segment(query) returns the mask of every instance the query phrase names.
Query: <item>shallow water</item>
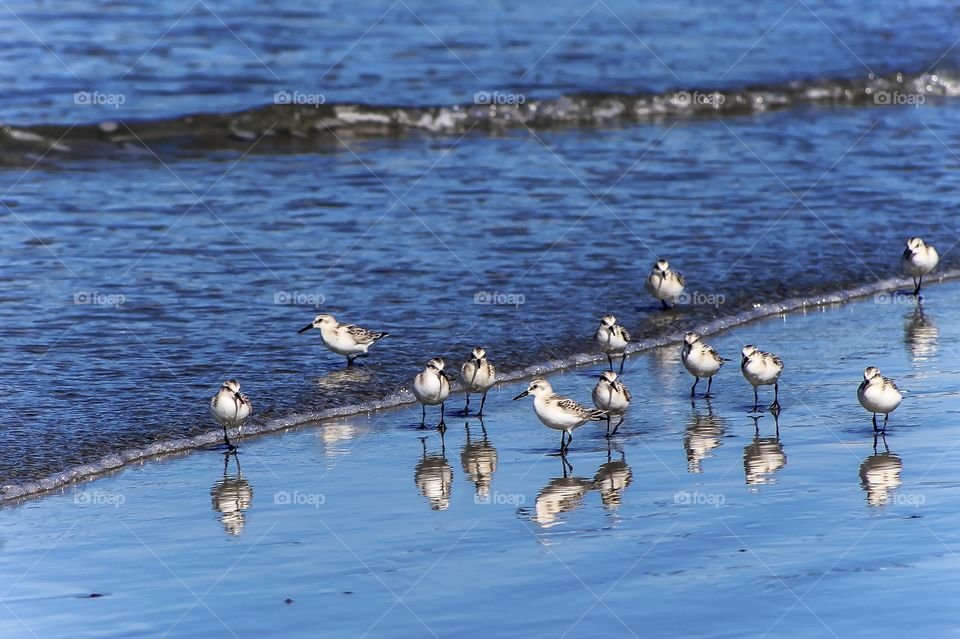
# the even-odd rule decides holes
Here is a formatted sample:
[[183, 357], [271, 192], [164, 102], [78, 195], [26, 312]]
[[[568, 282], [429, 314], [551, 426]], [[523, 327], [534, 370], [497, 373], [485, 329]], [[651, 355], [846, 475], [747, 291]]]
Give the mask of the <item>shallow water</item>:
[[[406, 385], [428, 357], [441, 354], [456, 362], [480, 342], [506, 373], [584, 352], [599, 315], [612, 311], [639, 337], [656, 338], [721, 316], [735, 317], [757, 305], [871, 282], [893, 275], [905, 237], [922, 234], [940, 248], [944, 269], [957, 268], [955, 207], [960, 121], [957, 101], [932, 96], [921, 106], [864, 107], [854, 108], [804, 105], [751, 117], [665, 119], [649, 124], [364, 138], [347, 131], [338, 140], [297, 143], [235, 139], [227, 148], [184, 145], [178, 136], [113, 144], [91, 156], [49, 149], [49, 139], [28, 152], [13, 145], [14, 165], [1, 168], [4, 272], [0, 277], [0, 382], [11, 391], [0, 406], [0, 481], [8, 495], [29, 482], [86, 463], [96, 470], [175, 439], [211, 432], [206, 400], [225, 377], [239, 378], [264, 423], [340, 406], [368, 407]], [[661, 3], [640, 8], [618, 3], [566, 7], [501, 7], [467, 39], [452, 8], [431, 10], [430, 28], [480, 70], [476, 79], [413, 17], [419, 5], [359, 3], [312, 12], [197, 4], [142, 60], [137, 60], [183, 10], [113, 3], [109, 13], [13, 2], [10, 8], [84, 80], [77, 82], [11, 13], [0, 18], [22, 38], [0, 53], [0, 72], [18, 87], [0, 103], [0, 116], [17, 125], [43, 123], [65, 132], [73, 123], [242, 110], [265, 104], [274, 90], [296, 90], [317, 71], [303, 63], [341, 53], [381, 13], [389, 14], [326, 78], [332, 102], [423, 106], [468, 101], [473, 91], [517, 88], [550, 98], [585, 91], [665, 92], [674, 87], [738, 87], [843, 78], [862, 83], [868, 72], [921, 74], [933, 67], [954, 68], [949, 7], [882, 4], [865, 17], [852, 2], [829, 9], [766, 6], [743, 12]], [[322, 350], [317, 334], [295, 334], [318, 310], [391, 334], [361, 367], [344, 371], [342, 360]], [[657, 256], [667, 257], [688, 279], [690, 302], [673, 313], [659, 313], [642, 292], [642, 281]], [[71, 100], [74, 90], [108, 90], [131, 64], [135, 69], [117, 84], [130, 97], [121, 109], [80, 108]], [[666, 63], [635, 61], [639, 40], [609, 15], [612, 9]], [[281, 79], [276, 79], [216, 18], [218, 14]], [[585, 11], [584, 18], [548, 52], [549, 45]], [[302, 37], [322, 25], [325, 39]], [[535, 69], [512, 84], [524, 64]]]
[[[874, 636], [879, 632], [943, 636], [959, 622], [948, 603], [956, 594], [958, 464], [949, 444], [956, 439], [958, 311], [953, 305], [960, 283], [930, 286], [923, 307], [882, 297], [751, 323], [710, 340], [728, 358], [749, 341], [784, 357], [778, 438], [773, 416], [748, 417], [752, 394], [733, 362], [716, 378], [714, 399], [691, 401], [676, 347], [629, 359], [625, 376], [636, 402], [619, 434], [609, 446], [596, 425], [577, 430], [568, 459], [574, 468], [565, 479], [555, 436], [537, 423], [529, 401], [509, 401], [523, 386], [506, 385], [491, 392], [485, 424], [450, 417], [446, 436], [417, 430], [419, 408], [394, 409], [245, 441], [237, 462], [211, 451], [144, 465], [0, 512], [0, 571], [6, 584], [0, 626], [4, 635], [85, 636], [144, 634], [255, 636], [267, 631], [306, 636], [443, 636], [482, 629], [491, 634], [619, 634], [651, 636]], [[856, 386], [866, 365], [877, 365], [906, 392], [885, 436], [874, 445], [869, 416], [856, 403]], [[585, 400], [599, 369], [587, 368], [550, 376], [559, 391]]]

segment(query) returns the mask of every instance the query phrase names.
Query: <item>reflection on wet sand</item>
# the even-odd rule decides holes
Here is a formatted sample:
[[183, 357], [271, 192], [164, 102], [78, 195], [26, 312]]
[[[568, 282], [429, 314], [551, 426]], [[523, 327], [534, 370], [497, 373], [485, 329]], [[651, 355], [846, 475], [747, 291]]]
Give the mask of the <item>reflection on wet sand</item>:
[[698, 474], [702, 472], [701, 464], [704, 459], [712, 457], [711, 451], [721, 445], [724, 432], [725, 421], [714, 414], [710, 402], [706, 401], [707, 413], [701, 412], [696, 404], [692, 402], [693, 408], [684, 436], [683, 443], [687, 458], [689, 473]]
[[779, 432], [779, 412], [774, 411], [773, 414], [775, 422], [775, 437], [760, 437], [759, 421], [763, 416], [750, 417], [754, 420], [755, 434], [752, 443], [744, 448], [743, 457], [745, 477], [747, 485], [756, 485], [776, 482], [773, 475], [785, 466], [787, 462]]
[[360, 436], [369, 430], [369, 426], [365, 424], [352, 423], [345, 421], [325, 421], [318, 430], [318, 434], [324, 445], [323, 450], [325, 456], [331, 456], [343, 454], [349, 451], [352, 446], [345, 447], [340, 445], [348, 443]]
[[625, 453], [620, 449], [620, 460], [611, 461], [612, 453], [611, 449], [608, 445], [607, 462], [601, 465], [594, 476], [593, 487], [600, 492], [601, 500], [605, 508], [613, 510], [619, 507], [621, 503], [622, 494], [632, 481], [632, 470], [625, 460]]
[[463, 471], [475, 485], [477, 497], [488, 497], [490, 492], [490, 485], [497, 466], [498, 457], [496, 449], [488, 440], [486, 431], [481, 420], [481, 426], [483, 434], [481, 441], [472, 440], [468, 421], [465, 425], [466, 433], [466, 441], [461, 452], [461, 462]]
[[440, 453], [427, 454], [426, 437], [421, 437], [422, 449], [422, 458], [415, 467], [415, 483], [421, 494], [428, 499], [432, 510], [445, 510], [449, 507], [450, 495], [453, 479], [453, 471], [445, 456], [445, 444], [442, 436]]
[[529, 507], [520, 509], [522, 515], [529, 516], [531, 520], [546, 528], [560, 523], [557, 516], [562, 513], [571, 511], [582, 505], [584, 496], [588, 493], [593, 485], [592, 481], [583, 477], [569, 476], [573, 468], [565, 458], [561, 457], [563, 465], [563, 476], [551, 480], [538, 494], [535, 501], [534, 511], [531, 515]]
[[364, 384], [369, 383], [372, 378], [372, 372], [368, 366], [354, 365], [353, 366], [342, 368], [332, 371], [315, 381], [317, 389], [325, 394], [335, 393], [345, 390], [354, 390]]
[[918, 302], [914, 308], [905, 316], [904, 335], [904, 341], [911, 356], [914, 361], [923, 361], [929, 359], [937, 352], [939, 340], [939, 332], [932, 318], [924, 312], [923, 306]]
[[[859, 471], [861, 486], [866, 493], [868, 505], [875, 507], [884, 506], [890, 501], [893, 491], [901, 485], [900, 475], [903, 465], [900, 457], [890, 452], [885, 438], [882, 434], [874, 434], [874, 454], [866, 458], [860, 467]], [[884, 453], [877, 453], [878, 435], [882, 441]]]
[[[221, 513], [220, 520], [226, 533], [230, 535], [241, 535], [245, 522], [245, 511], [250, 508], [253, 495], [252, 487], [247, 480], [243, 478], [242, 473], [237, 455], [228, 453], [224, 457], [223, 477], [213, 485], [210, 491], [213, 510]], [[228, 471], [230, 458], [234, 459], [236, 467], [236, 474], [229, 476]]]

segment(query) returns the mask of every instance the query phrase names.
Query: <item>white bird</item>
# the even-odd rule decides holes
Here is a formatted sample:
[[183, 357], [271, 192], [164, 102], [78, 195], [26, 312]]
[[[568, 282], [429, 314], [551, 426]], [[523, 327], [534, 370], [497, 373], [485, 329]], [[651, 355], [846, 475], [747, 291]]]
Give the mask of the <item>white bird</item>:
[[368, 355], [369, 348], [380, 339], [390, 334], [386, 332], [372, 331], [354, 325], [338, 323], [331, 314], [318, 314], [311, 323], [298, 332], [302, 334], [313, 328], [319, 328], [324, 345], [331, 351], [340, 355], [346, 356], [348, 366], [353, 364], [356, 358]]
[[[606, 438], [608, 438], [615, 434], [624, 420], [624, 416], [631, 400], [631, 394], [622, 382], [618, 379], [618, 375], [611, 370], [607, 370], [600, 374], [599, 380], [592, 393], [592, 400], [596, 407], [604, 412], [606, 416], [607, 428]], [[611, 416], [620, 416], [619, 421], [611, 433], [610, 428]]]
[[612, 356], [615, 355], [621, 356], [620, 368], [619, 371], [622, 375], [626, 357], [625, 352], [627, 345], [630, 340], [630, 334], [624, 327], [617, 324], [615, 315], [607, 315], [600, 319], [600, 325], [595, 334], [595, 339], [598, 344], [601, 351], [607, 355], [609, 367], [612, 372], [613, 368]]
[[646, 287], [649, 293], [659, 300], [665, 309], [669, 308], [668, 300], [672, 300], [681, 294], [684, 288], [685, 280], [683, 275], [670, 269], [668, 260], [658, 259], [646, 280]]
[[900, 404], [902, 400], [902, 395], [894, 382], [890, 379], [882, 376], [879, 368], [871, 366], [866, 368], [863, 374], [863, 380], [858, 388], [857, 395], [858, 401], [865, 409], [873, 414], [872, 422], [875, 432], [877, 428], [877, 413], [884, 413], [883, 429], [885, 430], [889, 416]]
[[902, 255], [902, 265], [904, 269], [913, 279], [915, 285], [914, 296], [919, 296], [922, 284], [922, 277], [932, 272], [939, 262], [939, 255], [933, 246], [925, 244], [922, 238], [914, 237], [907, 240], [907, 246]]
[[753, 410], [755, 413], [758, 409], [758, 386], [765, 385], [774, 385], [775, 393], [774, 401], [770, 406], [771, 411], [780, 409], [778, 398], [778, 380], [784, 368], [784, 364], [780, 358], [768, 352], [761, 351], [754, 345], [745, 345], [742, 350], [741, 370], [746, 380], [753, 386], [755, 398]]
[[240, 392], [240, 384], [235, 380], [231, 379], [224, 382], [216, 395], [211, 398], [210, 403], [211, 412], [223, 428], [224, 442], [230, 451], [237, 449], [229, 440], [227, 433], [228, 426], [238, 428], [238, 438], [240, 434], [239, 430], [244, 420], [252, 413], [252, 405], [248, 397]]
[[684, 367], [695, 377], [695, 381], [690, 391], [690, 396], [695, 397], [695, 389], [701, 378], [708, 378], [708, 388], [704, 397], [710, 397], [713, 376], [719, 371], [725, 361], [713, 347], [705, 343], [697, 332], [687, 332], [684, 336], [681, 357]]
[[473, 349], [470, 359], [463, 363], [460, 370], [460, 378], [462, 387], [466, 394], [466, 402], [463, 415], [469, 414], [470, 393], [481, 393], [482, 397], [480, 408], [477, 417], [483, 416], [483, 409], [488, 391], [494, 385], [496, 377], [496, 370], [494, 366], [486, 357], [485, 349], [478, 346]]
[[514, 401], [530, 395], [534, 395], [534, 408], [537, 416], [543, 424], [549, 428], [561, 431], [561, 442], [560, 453], [564, 454], [572, 441], [572, 431], [581, 426], [588, 421], [600, 421], [606, 418], [604, 411], [596, 409], [588, 409], [572, 399], [562, 397], [554, 392], [550, 383], [543, 379], [538, 378], [531, 381], [527, 390], [514, 397]]
[[442, 431], [445, 427], [444, 418], [445, 407], [444, 402], [450, 392], [450, 382], [443, 372], [444, 362], [441, 358], [433, 358], [428, 361], [424, 370], [415, 377], [412, 389], [414, 395], [422, 406], [422, 419], [420, 428], [425, 428], [426, 406], [441, 405], [441, 417], [438, 426]]

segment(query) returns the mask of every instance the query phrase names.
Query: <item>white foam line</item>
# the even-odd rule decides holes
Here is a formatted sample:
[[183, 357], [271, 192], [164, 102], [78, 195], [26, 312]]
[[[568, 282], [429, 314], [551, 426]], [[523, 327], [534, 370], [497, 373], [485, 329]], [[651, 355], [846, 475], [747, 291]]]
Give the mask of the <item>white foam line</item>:
[[[215, 445], [221, 442], [222, 431], [216, 430], [198, 436], [166, 440], [141, 448], [108, 455], [94, 463], [73, 466], [36, 481], [4, 485], [0, 497], [0, 504], [12, 503], [121, 469], [129, 464]], [[733, 316], [716, 319], [693, 329], [705, 336], [732, 329], [762, 318], [807, 309], [842, 304], [877, 293], [913, 287], [912, 281], [904, 278], [891, 278], [845, 290], [803, 298], [792, 298], [776, 303], [758, 304], [752, 309]], [[243, 426], [243, 438], [265, 434], [336, 418], [374, 412], [413, 403], [415, 399], [409, 391], [404, 390], [361, 405], [351, 405], [275, 418], [263, 423]], [[598, 353], [582, 353], [564, 359], [552, 360], [498, 376], [497, 384], [510, 383], [572, 368], [595, 365], [606, 361], [606, 356]], [[672, 334], [629, 344], [628, 353], [633, 355], [680, 342], [686, 329]], [[960, 269], [940, 273], [923, 284], [931, 285], [960, 277]]]

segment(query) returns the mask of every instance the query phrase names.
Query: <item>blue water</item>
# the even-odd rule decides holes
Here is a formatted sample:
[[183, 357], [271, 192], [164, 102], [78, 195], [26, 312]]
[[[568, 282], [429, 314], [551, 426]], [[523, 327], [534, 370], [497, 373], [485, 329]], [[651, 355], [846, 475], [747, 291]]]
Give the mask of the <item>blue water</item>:
[[[0, 75], [12, 89], [0, 102], [0, 119], [43, 137], [11, 151], [1, 169], [4, 271], [0, 278], [0, 381], [10, 390], [0, 408], [0, 481], [9, 486], [139, 448], [212, 430], [205, 402], [225, 377], [240, 378], [260, 421], [343, 405], [368, 403], [405, 387], [427, 358], [440, 354], [457, 361], [479, 342], [505, 372], [583, 352], [599, 315], [612, 311], [638, 336], [657, 336], [773, 301], [870, 282], [894, 274], [905, 237], [922, 234], [941, 250], [944, 268], [955, 267], [958, 111], [951, 97], [925, 96], [923, 105], [831, 107], [801, 103], [747, 117], [684, 118], [632, 124], [405, 135], [356, 135], [349, 129], [322, 139], [287, 144], [281, 134], [231, 138], [231, 144], [187, 143], [151, 121], [194, 113], [220, 114], [270, 104], [276, 91], [322, 94], [324, 103], [419, 106], [470, 103], [478, 90], [547, 98], [587, 92], [643, 92], [824, 82], [829, 86], [877, 75], [957, 69], [952, 6], [842, 3], [827, 8], [798, 3], [718, 9], [696, 3], [608, 3], [434, 6], [426, 3], [352, 3], [321, 8], [199, 3], [191, 7], [134, 3], [54, 5], [12, 2], [0, 14], [4, 31], [13, 34], [0, 56]], [[319, 310], [391, 334], [361, 367], [344, 371], [342, 359], [323, 350], [316, 335], [295, 334]], [[644, 295], [641, 281], [657, 256], [668, 257], [703, 301], [663, 314]], [[72, 125], [132, 119], [148, 123], [149, 143], [128, 136], [87, 154], [75, 153]], [[76, 104], [77, 92], [98, 93], [117, 104]], [[486, 292], [508, 297], [510, 305], [477, 304]]]

